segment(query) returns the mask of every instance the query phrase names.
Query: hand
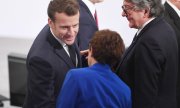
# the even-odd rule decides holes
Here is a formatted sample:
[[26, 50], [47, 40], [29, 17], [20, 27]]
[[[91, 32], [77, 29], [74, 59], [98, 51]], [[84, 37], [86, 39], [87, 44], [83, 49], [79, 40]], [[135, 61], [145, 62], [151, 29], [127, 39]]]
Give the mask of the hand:
[[88, 56], [89, 49], [81, 51], [80, 52], [80, 53], [86, 60]]
[[89, 49], [81, 51], [80, 50], [80, 54], [84, 56], [88, 56]]

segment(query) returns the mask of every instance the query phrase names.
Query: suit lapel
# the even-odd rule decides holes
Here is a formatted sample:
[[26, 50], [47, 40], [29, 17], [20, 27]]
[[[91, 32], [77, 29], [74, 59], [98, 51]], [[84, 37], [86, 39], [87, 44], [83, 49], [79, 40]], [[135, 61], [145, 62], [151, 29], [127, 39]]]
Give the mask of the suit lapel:
[[158, 18], [156, 18], [145, 26], [139, 34], [138, 35], [136, 40], [135, 38], [135, 41], [131, 43], [131, 44], [128, 49], [127, 49], [123, 55], [122, 59], [117, 67], [116, 71], [117, 73], [118, 74], [119, 74], [119, 70], [122, 64], [126, 58], [130, 53], [133, 49], [134, 47], [138, 42], [138, 40], [141, 40], [139, 39], [143, 37], [141, 36], [146, 36], [142, 34], [149, 28], [150, 27], [152, 27], [150, 26], [156, 23], [161, 19], [163, 18], [161, 17]]
[[75, 67], [71, 60], [69, 56], [66, 52], [62, 46], [60, 47], [62, 48], [55, 48], [55, 52], [66, 64], [72, 68], [73, 67], [74, 68]]
[[49, 28], [49, 35], [48, 40], [53, 47], [54, 49], [55, 55], [56, 53], [58, 57], [59, 55], [59, 58], [63, 60], [70, 68], [74, 68], [75, 67], [71, 60], [69, 56], [64, 49], [60, 43], [56, 40], [52, 34], [51, 33]]
[[117, 67], [116, 73], [119, 74], [120, 71], [119, 70], [121, 66], [128, 54], [130, 54], [130, 52], [133, 48], [137, 42], [138, 39], [135, 40], [135, 41], [131, 43], [131, 44], [126, 51], [125, 51], [119, 64]]
[[[82, 0], [78, 0], [79, 4], [80, 6], [81, 4], [80, 8], [84, 8], [86, 10], [86, 14], [87, 12], [88, 14], [91, 18], [92, 23], [96, 26], [97, 26], [95, 21], [94, 18], [94, 17], [87, 6]], [[79, 10], [82, 11], [84, 9]]]

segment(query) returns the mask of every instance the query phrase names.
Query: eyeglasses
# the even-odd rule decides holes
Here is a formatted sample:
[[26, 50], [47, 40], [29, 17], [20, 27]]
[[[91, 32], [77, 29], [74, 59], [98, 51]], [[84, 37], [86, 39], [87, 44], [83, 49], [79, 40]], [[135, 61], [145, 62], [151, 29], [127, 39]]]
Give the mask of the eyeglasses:
[[135, 6], [133, 6], [123, 5], [122, 8], [123, 12], [127, 15], [130, 10], [134, 10]]

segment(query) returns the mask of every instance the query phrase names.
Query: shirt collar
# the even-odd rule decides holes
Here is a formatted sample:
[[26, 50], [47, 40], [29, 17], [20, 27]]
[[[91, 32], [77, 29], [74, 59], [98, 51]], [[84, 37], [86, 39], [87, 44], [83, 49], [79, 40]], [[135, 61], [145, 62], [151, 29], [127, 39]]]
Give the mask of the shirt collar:
[[166, 2], [171, 6], [178, 15], [180, 18], [180, 10], [173, 4], [169, 1], [167, 0]]
[[89, 9], [92, 15], [94, 16], [95, 11], [96, 9], [94, 4], [88, 0], [82, 0], [86, 5]]
[[144, 23], [142, 27], [139, 29], [138, 30], [136, 34], [138, 35], [144, 27], [154, 19], [156, 18], [154, 17], [148, 20], [148, 21]]
[[52, 31], [51, 27], [50, 30], [50, 31], [56, 40], [64, 47], [66, 47], [66, 45], [63, 41], [56, 37]]

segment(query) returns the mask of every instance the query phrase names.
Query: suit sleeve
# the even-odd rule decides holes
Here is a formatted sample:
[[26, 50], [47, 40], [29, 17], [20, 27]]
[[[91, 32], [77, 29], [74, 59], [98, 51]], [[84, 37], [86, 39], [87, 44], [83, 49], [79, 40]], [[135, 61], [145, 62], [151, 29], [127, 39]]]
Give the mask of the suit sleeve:
[[28, 100], [32, 103], [29, 103], [28, 108], [53, 108], [55, 107], [54, 90], [54, 73], [52, 69], [52, 66], [46, 61], [41, 58], [35, 57], [33, 58], [31, 58], [27, 65], [29, 73], [28, 82], [28, 87], [30, 100]]
[[77, 95], [78, 97], [78, 84], [77, 77], [76, 77], [74, 73], [73, 75], [73, 70], [70, 70], [67, 74], [64, 82], [60, 93], [57, 99], [56, 106], [56, 108], [75, 108], [75, 106], [77, 102], [76, 102], [78, 98]]
[[163, 63], [165, 62], [165, 58], [159, 45], [155, 40], [148, 40], [141, 42], [137, 47], [135, 51], [136, 52], [135, 55], [135, 75], [134, 79], [135, 83], [134, 87], [135, 87], [133, 91], [135, 96], [133, 97], [136, 99], [133, 99], [135, 104], [135, 108], [150, 108], [151, 105], [154, 105], [156, 100], [155, 100], [158, 93], [159, 75], [161, 74]]

